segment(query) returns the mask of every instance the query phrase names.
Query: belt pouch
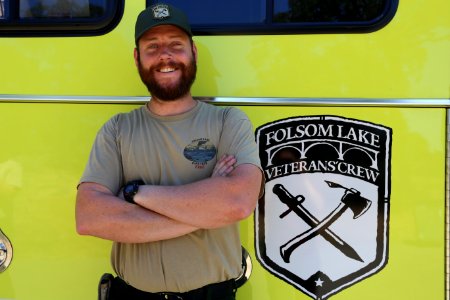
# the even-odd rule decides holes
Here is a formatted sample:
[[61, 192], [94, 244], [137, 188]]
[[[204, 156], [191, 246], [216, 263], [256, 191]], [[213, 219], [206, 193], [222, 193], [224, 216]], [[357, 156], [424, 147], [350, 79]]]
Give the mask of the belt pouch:
[[106, 273], [104, 274], [103, 274], [99, 282], [98, 289], [98, 300], [107, 300], [110, 298], [109, 296], [113, 280], [114, 280], [114, 276], [112, 274]]

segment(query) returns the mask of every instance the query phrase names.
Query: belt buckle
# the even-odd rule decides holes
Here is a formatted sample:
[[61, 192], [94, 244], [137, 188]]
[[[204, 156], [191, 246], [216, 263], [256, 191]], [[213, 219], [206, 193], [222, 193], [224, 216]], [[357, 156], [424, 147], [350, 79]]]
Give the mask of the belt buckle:
[[163, 293], [159, 293], [161, 299], [166, 300], [183, 300], [183, 297], [180, 296], [176, 294], [172, 293], [171, 293], [161, 292]]

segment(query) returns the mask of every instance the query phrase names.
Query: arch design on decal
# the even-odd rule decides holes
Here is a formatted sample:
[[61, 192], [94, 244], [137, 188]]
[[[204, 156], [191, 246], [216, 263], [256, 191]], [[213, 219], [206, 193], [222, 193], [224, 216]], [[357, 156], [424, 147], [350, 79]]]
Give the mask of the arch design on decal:
[[307, 154], [310, 150], [316, 146], [321, 145], [327, 145], [334, 149], [338, 155], [339, 160], [343, 161], [345, 154], [352, 150], [357, 150], [363, 152], [370, 158], [371, 162], [370, 168], [377, 169], [378, 163], [378, 157], [379, 151], [372, 149], [368, 147], [361, 146], [360, 144], [356, 143], [340, 141], [336, 141], [323, 139], [304, 139], [304, 140], [292, 142], [287, 144], [277, 145], [266, 149], [267, 154], [268, 158], [268, 166], [273, 166], [273, 158], [281, 151], [287, 148], [291, 148], [297, 150], [300, 154], [300, 159], [304, 159], [307, 158]]

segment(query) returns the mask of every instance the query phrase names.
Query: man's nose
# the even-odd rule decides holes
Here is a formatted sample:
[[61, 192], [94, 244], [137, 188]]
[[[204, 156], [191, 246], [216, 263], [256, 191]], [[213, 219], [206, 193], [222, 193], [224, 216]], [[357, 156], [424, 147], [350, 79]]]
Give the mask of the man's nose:
[[172, 57], [172, 53], [169, 48], [170, 47], [165, 46], [160, 49], [160, 59], [165, 59], [170, 58]]

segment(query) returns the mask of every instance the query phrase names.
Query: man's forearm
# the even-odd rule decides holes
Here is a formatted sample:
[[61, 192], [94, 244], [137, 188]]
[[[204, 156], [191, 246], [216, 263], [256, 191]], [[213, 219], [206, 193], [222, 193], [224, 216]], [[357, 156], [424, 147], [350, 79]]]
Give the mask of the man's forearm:
[[82, 183], [78, 190], [76, 208], [76, 221], [78, 234], [86, 235], [90, 235], [118, 242], [133, 243], [141, 243], [168, 239], [184, 235], [198, 229], [190, 225], [179, 222], [139, 206], [127, 203], [123, 200], [116, 197], [98, 185], [90, 183]]
[[239, 166], [226, 177], [213, 177], [189, 184], [180, 186], [142, 186], [134, 198], [139, 205], [180, 222], [189, 224], [192, 226], [202, 228], [213, 228], [225, 226], [234, 223], [247, 217], [254, 211], [261, 185], [262, 175], [260, 170], [255, 166], [248, 164], [244, 164]]

